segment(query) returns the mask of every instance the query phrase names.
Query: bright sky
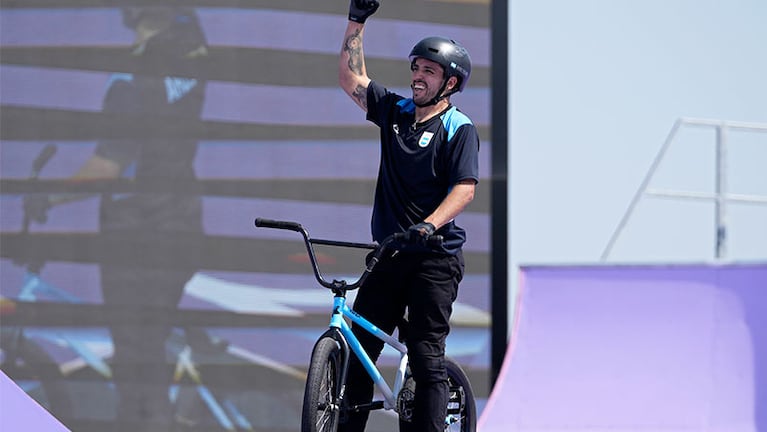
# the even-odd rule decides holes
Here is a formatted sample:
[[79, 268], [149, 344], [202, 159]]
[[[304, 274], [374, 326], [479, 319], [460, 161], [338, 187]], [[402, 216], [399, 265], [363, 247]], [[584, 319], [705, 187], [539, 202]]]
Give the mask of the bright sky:
[[[517, 287], [519, 265], [597, 263], [678, 117], [688, 117], [767, 124], [767, 3], [763, 0], [513, 0], [510, 4], [510, 214], [510, 302]], [[645, 197], [638, 204], [611, 250], [607, 262], [659, 263], [703, 262], [715, 259], [715, 206], [709, 201], [673, 200]], [[648, 187], [658, 189], [714, 193], [716, 131], [682, 126]], [[767, 133], [731, 131], [727, 135], [727, 190], [732, 193], [767, 196]], [[724, 257], [731, 260], [767, 262], [767, 205], [731, 203], [726, 206], [727, 239]]]
[[[765, 0], [617, 0], [513, 0], [510, 9], [511, 135], [510, 168], [510, 259], [514, 270], [520, 264], [597, 262], [675, 121], [681, 117], [690, 117], [767, 124], [767, 7]], [[709, 202], [668, 200], [650, 197], [641, 201], [611, 251], [610, 262], [701, 262], [714, 258], [714, 204]], [[713, 129], [682, 127], [649, 187], [714, 193], [715, 133]], [[728, 133], [727, 178], [730, 193], [761, 195], [767, 199], [767, 133], [732, 131]], [[735, 260], [767, 260], [767, 204], [727, 204], [728, 234], [726, 257]], [[509, 276], [515, 284], [516, 271]]]

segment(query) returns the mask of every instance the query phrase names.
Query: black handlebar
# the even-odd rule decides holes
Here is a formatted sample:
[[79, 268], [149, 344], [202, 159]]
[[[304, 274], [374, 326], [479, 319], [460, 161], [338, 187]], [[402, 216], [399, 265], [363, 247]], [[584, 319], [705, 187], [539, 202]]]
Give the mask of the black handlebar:
[[[279, 229], [294, 231], [302, 234], [315, 277], [321, 285], [337, 292], [343, 292], [359, 288], [378, 262], [383, 254], [388, 249], [399, 249], [404, 245], [412, 243], [407, 233], [394, 233], [386, 238], [379, 244], [371, 244], [319, 239], [312, 239], [306, 229], [298, 222], [271, 220], [257, 217], [254, 222], [256, 227]], [[327, 281], [322, 274], [314, 250], [314, 244], [371, 249], [375, 252], [369, 258], [366, 268], [356, 281], [339, 280]], [[437, 246], [442, 245], [443, 239], [442, 235], [432, 235], [425, 240], [428, 245]]]
[[280, 221], [261, 218], [255, 218], [255, 226], [259, 227], [290, 230], [292, 231], [301, 232], [303, 231], [303, 227], [299, 223], [295, 222], [285, 221]]

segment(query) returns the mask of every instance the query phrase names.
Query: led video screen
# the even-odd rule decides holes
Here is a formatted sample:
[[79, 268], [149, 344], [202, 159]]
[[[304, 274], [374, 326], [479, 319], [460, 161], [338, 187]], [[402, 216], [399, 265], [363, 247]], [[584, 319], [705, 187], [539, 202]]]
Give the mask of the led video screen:
[[[147, 397], [193, 430], [293, 431], [298, 428], [306, 370], [313, 344], [328, 325], [333, 294], [316, 284], [300, 234], [254, 227], [256, 217], [300, 222], [314, 238], [370, 243], [370, 216], [379, 159], [378, 130], [337, 85], [338, 55], [347, 18], [347, 3], [310, 1], [194, 2], [193, 7], [124, 5], [88, 0], [5, 2], [0, 7], [0, 220], [3, 371], [73, 431], [101, 431], [118, 419], [130, 431], [152, 422], [152, 414], [139, 412]], [[365, 51], [369, 76], [401, 94], [409, 95], [409, 49], [423, 37], [437, 35], [459, 40], [471, 54], [473, 69], [468, 89], [451, 100], [476, 123], [481, 137], [480, 181], [476, 198], [456, 222], [468, 231], [465, 275], [454, 310], [447, 350], [466, 369], [478, 398], [487, 398], [490, 372], [490, 190], [490, 53], [489, 2], [388, 0], [366, 26]], [[320, 246], [317, 256], [327, 277], [355, 277], [363, 271], [364, 251]], [[389, 414], [371, 416], [370, 431], [390, 430], [397, 420]], [[385, 351], [379, 365], [393, 371], [397, 357]], [[173, 385], [164, 386], [160, 377], [172, 373]]]

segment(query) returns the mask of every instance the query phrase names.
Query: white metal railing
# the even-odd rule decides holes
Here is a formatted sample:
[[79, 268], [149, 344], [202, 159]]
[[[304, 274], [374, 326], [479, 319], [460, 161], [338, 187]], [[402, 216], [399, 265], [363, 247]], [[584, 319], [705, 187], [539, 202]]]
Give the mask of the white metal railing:
[[[763, 123], [742, 122], [691, 118], [679, 118], [674, 124], [636, 192], [618, 225], [611, 236], [601, 256], [602, 261], [606, 261], [614, 245], [638, 203], [644, 196], [648, 196], [686, 200], [694, 200], [713, 201], [715, 205], [715, 248], [714, 255], [716, 259], [724, 258], [726, 251], [726, 203], [733, 202], [760, 204], [767, 204], [767, 196], [743, 194], [732, 194], [727, 192], [727, 172], [726, 168], [727, 154], [727, 139], [729, 130], [739, 130], [760, 133], [767, 133], [767, 124]], [[716, 132], [716, 156], [715, 189], [714, 193], [670, 190], [647, 189], [651, 180], [672, 142], [682, 126], [688, 126], [714, 128]]]

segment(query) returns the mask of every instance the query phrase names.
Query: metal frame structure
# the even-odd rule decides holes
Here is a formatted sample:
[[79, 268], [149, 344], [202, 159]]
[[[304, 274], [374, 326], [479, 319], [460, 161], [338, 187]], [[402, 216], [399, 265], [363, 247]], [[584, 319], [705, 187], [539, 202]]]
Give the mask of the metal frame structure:
[[[744, 194], [732, 194], [727, 192], [727, 160], [728, 134], [730, 130], [738, 130], [759, 133], [767, 133], [767, 123], [758, 123], [690, 118], [679, 118], [674, 124], [636, 192], [618, 225], [611, 236], [601, 256], [601, 261], [607, 260], [614, 245], [632, 214], [637, 204], [643, 197], [647, 196], [685, 200], [714, 201], [715, 207], [715, 247], [714, 256], [716, 260], [724, 259], [726, 255], [726, 237], [727, 233], [726, 212], [728, 202], [735, 202], [767, 205], [767, 196]], [[714, 128], [716, 132], [716, 154], [715, 189], [714, 193], [687, 191], [652, 189], [648, 188], [650, 182], [678, 132], [684, 126]]]

